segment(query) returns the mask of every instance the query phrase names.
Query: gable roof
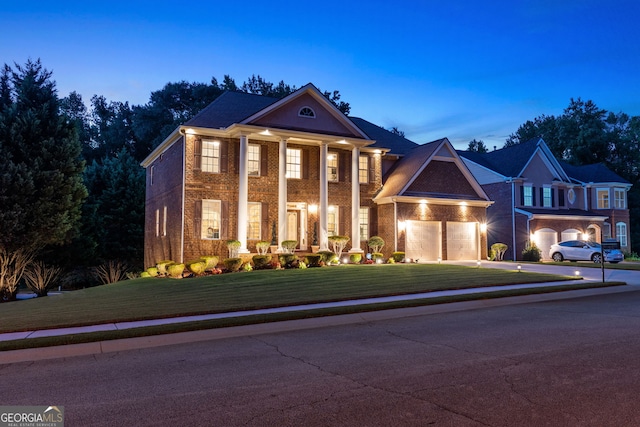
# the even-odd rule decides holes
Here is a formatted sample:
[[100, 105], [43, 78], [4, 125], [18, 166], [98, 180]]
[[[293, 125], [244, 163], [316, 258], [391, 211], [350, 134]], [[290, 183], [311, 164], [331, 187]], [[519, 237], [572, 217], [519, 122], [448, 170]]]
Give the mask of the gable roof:
[[607, 182], [616, 183], [630, 184], [630, 182], [616, 174], [616, 173], [607, 168], [604, 164], [600, 163], [582, 166], [575, 166], [561, 161], [560, 163], [562, 167], [571, 178], [581, 183], [603, 183]]
[[235, 123], [239, 123], [246, 119], [257, 112], [279, 101], [279, 99], [258, 95], [239, 92], [225, 91], [206, 107], [195, 116], [183, 124], [186, 126], [201, 127], [217, 129], [228, 127]]
[[[466, 167], [447, 138], [443, 138], [423, 145], [417, 145], [395, 164], [387, 176], [382, 188], [379, 193], [375, 196], [374, 200], [379, 201], [386, 198], [397, 196], [407, 196], [412, 197], [417, 195], [407, 192], [410, 187], [419, 177], [422, 171], [437, 157], [442, 157], [454, 162], [477, 194], [472, 198], [476, 200], [489, 201], [488, 197]], [[460, 199], [459, 195], [453, 193], [441, 198], [455, 198]]]
[[535, 138], [526, 142], [485, 153], [481, 153], [469, 151], [458, 151], [459, 155], [496, 172], [506, 177], [518, 177], [521, 173], [537, 149], [541, 138]]
[[378, 148], [385, 148], [390, 150], [389, 153], [394, 154], [403, 155], [416, 148], [419, 144], [399, 135], [393, 133], [381, 127], [359, 117], [349, 117], [352, 122], [357, 126], [371, 139], [377, 141], [369, 147]]

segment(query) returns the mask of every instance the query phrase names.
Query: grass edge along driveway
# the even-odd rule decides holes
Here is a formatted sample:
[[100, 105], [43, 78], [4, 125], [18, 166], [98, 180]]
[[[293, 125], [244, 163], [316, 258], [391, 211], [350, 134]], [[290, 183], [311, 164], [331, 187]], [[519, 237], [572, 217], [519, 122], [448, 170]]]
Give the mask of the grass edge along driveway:
[[[350, 265], [300, 270], [257, 271], [186, 279], [137, 279], [41, 298], [4, 304], [0, 305], [0, 332], [11, 332], [181, 316], [225, 312], [393, 295], [409, 294], [442, 290], [543, 282], [575, 279], [567, 276], [433, 264], [397, 265]], [[568, 287], [546, 287], [535, 290], [529, 289], [518, 292], [501, 291], [496, 295], [476, 294], [459, 298], [443, 298], [330, 309], [315, 310], [311, 312], [292, 312], [273, 315], [179, 324], [129, 330], [24, 340], [0, 343], [0, 350], [113, 339], [264, 322], [439, 303], [455, 301], [583, 288], [584, 286], [569, 285]], [[584, 283], [591, 288], [595, 284]]]

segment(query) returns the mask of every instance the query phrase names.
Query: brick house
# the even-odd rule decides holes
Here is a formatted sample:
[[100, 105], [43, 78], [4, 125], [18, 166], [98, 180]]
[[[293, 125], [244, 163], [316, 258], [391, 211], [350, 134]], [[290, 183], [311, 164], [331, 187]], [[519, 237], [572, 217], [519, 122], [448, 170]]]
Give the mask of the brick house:
[[487, 211], [488, 245], [498, 242], [506, 243], [510, 248], [504, 258], [521, 259], [522, 250], [532, 241], [541, 249], [543, 259], [548, 259], [550, 246], [560, 241], [581, 239], [601, 242], [605, 240], [617, 240], [622, 250], [629, 250], [629, 211], [627, 203], [627, 194], [631, 184], [601, 164], [597, 164], [577, 167], [558, 161], [541, 138], [535, 138], [527, 142], [487, 153], [462, 151], [458, 152], [476, 179], [494, 203]]
[[[385, 239], [384, 254], [407, 249], [407, 256], [423, 259], [477, 259], [486, 257], [486, 236], [482, 233], [490, 200], [446, 138], [421, 146], [362, 119], [345, 116], [312, 85], [308, 84], [285, 98], [279, 99], [237, 92], [225, 92], [193, 118], [177, 128], [141, 164], [146, 170], [145, 265], [150, 266], [165, 258], [182, 262], [210, 254], [227, 257], [226, 239], [241, 241], [240, 253], [256, 252], [255, 245], [260, 240], [273, 241], [296, 240], [300, 252], [328, 249], [328, 236], [337, 234], [350, 236], [350, 253], [367, 252], [367, 239], [377, 234]], [[438, 237], [437, 250], [426, 251], [410, 236], [414, 231], [421, 239]], [[456, 248], [446, 241], [456, 236]]]

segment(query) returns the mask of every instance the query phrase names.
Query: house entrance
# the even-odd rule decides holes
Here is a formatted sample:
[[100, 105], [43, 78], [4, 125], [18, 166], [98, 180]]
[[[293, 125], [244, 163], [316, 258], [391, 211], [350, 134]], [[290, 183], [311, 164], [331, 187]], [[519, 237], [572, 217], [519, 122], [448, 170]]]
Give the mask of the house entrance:
[[306, 226], [307, 220], [307, 209], [305, 203], [288, 203], [287, 206], [286, 225], [287, 233], [287, 240], [296, 240], [298, 243], [297, 249], [301, 250], [307, 250]]

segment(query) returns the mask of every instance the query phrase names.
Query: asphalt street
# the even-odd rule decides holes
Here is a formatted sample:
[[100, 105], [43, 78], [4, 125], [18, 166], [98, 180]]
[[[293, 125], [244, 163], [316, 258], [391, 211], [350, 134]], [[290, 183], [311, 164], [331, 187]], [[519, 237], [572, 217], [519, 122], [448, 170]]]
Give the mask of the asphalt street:
[[[539, 302], [464, 310], [275, 333], [264, 333], [136, 350], [0, 365], [2, 405], [64, 405], [67, 426], [201, 426], [384, 426], [415, 425], [472, 426], [626, 426], [640, 425], [640, 288], [633, 285], [625, 292]], [[638, 273], [619, 273], [638, 283]]]

